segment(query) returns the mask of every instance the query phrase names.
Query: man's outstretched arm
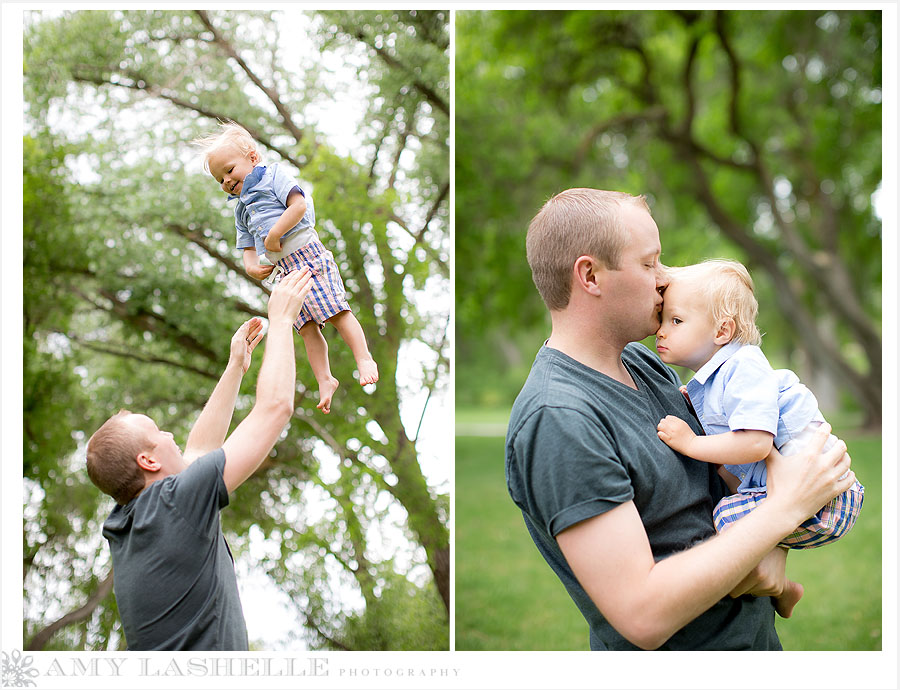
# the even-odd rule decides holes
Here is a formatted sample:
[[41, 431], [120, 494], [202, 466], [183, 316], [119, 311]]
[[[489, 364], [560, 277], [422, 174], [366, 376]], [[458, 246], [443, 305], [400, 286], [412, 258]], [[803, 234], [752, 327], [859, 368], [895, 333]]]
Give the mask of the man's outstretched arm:
[[199, 457], [222, 446], [231, 421], [242, 378], [249, 368], [252, 352], [263, 336], [261, 319], [254, 317], [241, 325], [232, 338], [230, 346], [229, 360], [225, 370], [189, 434], [185, 447], [184, 458], [188, 464]]
[[569, 527], [557, 536], [558, 543], [575, 575], [602, 614], [627, 639], [643, 649], [655, 649], [685, 625], [739, 586], [754, 567], [771, 552], [778, 542], [835, 496], [849, 488], [856, 477], [851, 471], [845, 479], [838, 479], [849, 468], [850, 460], [842, 441], [825, 454], [820, 453], [831, 427], [823, 425], [815, 442], [802, 454], [785, 459], [774, 450], [768, 461], [769, 495], [766, 501], [723, 533], [701, 544], [658, 562], [654, 561], [646, 533], [636, 508], [632, 502], [622, 504], [607, 512]]
[[222, 445], [226, 458], [223, 479], [229, 492], [233, 491], [255, 472], [274, 445], [292, 413], [295, 390], [295, 358], [292, 326], [311, 287], [311, 278], [306, 268], [288, 273], [276, 287], [270, 297], [268, 307], [269, 326], [264, 357], [257, 383], [257, 395], [253, 409]]

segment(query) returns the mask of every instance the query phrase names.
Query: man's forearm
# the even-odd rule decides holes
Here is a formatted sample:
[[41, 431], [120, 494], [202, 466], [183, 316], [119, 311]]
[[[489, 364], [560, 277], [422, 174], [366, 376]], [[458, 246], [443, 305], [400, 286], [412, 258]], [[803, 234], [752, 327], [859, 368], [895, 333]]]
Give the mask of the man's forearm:
[[289, 405], [292, 410], [295, 388], [295, 359], [293, 343], [292, 322], [286, 319], [270, 321], [264, 358], [257, 383], [257, 406], [271, 404], [275, 406]]
[[803, 519], [801, 515], [776, 503], [764, 503], [725, 532], [703, 543], [658, 562], [654, 560], [640, 517], [633, 503], [629, 502], [559, 533], [557, 540], [576, 577], [607, 620], [625, 637], [636, 645], [646, 649], [656, 649], [676, 632], [731, 592], [775, 545]]
[[230, 359], [223, 374], [214, 389], [196, 422], [192, 428], [186, 443], [184, 456], [186, 461], [190, 462], [203, 453], [216, 449], [222, 445], [230, 425], [243, 374], [241, 364]]
[[647, 614], [661, 623], [656, 647], [731, 592], [796, 524], [763, 504], [722, 533], [704, 543], [656, 563], [648, 575], [646, 593]]

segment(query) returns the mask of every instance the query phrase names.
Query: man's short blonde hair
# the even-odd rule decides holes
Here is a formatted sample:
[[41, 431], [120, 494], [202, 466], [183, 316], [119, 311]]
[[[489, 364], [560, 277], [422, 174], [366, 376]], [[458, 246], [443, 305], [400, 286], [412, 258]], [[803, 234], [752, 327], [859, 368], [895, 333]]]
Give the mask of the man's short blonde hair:
[[111, 496], [121, 505], [127, 504], [145, 488], [144, 475], [137, 463], [137, 454], [149, 449], [150, 443], [146, 436], [130, 427], [123, 421], [132, 413], [123, 409], [106, 421], [91, 437], [87, 445], [86, 468], [91, 481], [102, 491]]
[[204, 169], [209, 173], [209, 159], [212, 154], [224, 148], [231, 147], [237, 149], [244, 157], [249, 157], [251, 153], [258, 153], [258, 147], [256, 142], [246, 129], [231, 121], [219, 122], [220, 131], [204, 135], [193, 140], [192, 144], [198, 147], [203, 155]]
[[551, 311], [562, 310], [567, 306], [570, 298], [574, 263], [579, 256], [586, 255], [593, 257], [611, 269], [619, 269], [622, 252], [628, 241], [628, 233], [622, 222], [621, 209], [624, 204], [633, 204], [649, 212], [649, 208], [643, 196], [634, 196], [626, 193], [583, 188], [574, 188], [559, 193], [546, 202], [530, 223], [526, 240], [527, 259], [532, 271], [533, 280], [545, 304]]
[[689, 280], [703, 300], [707, 302], [711, 316], [717, 325], [729, 317], [735, 322], [735, 333], [731, 341], [752, 345], [760, 345], [761, 335], [756, 324], [758, 309], [758, 303], [754, 295], [754, 285], [748, 270], [740, 262], [721, 259], [712, 259], [700, 263], [683, 267], [672, 267], [668, 269], [669, 284], [676, 281]]

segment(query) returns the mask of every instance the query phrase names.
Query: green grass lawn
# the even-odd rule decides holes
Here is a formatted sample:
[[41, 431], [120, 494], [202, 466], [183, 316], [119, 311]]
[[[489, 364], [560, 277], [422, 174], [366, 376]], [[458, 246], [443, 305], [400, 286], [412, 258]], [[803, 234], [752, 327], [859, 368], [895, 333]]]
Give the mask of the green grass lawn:
[[[588, 627], [561, 584], [534, 547], [519, 512], [507, 494], [504, 476], [504, 440], [499, 437], [457, 436], [455, 482], [455, 617], [456, 650], [588, 650]], [[848, 442], [855, 472], [866, 488], [865, 505], [855, 528], [843, 540], [824, 548], [790, 552], [787, 575], [805, 586], [805, 594], [790, 620], [777, 619], [776, 627], [785, 650], [881, 650], [881, 438], [856, 436], [847, 431], [841, 436]], [[497, 420], [486, 414], [481, 419]]]

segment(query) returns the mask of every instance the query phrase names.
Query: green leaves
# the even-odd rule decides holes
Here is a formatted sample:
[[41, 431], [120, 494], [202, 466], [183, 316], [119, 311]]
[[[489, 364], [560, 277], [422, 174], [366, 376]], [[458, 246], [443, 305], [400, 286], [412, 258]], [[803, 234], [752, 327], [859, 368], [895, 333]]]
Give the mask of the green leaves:
[[[457, 289], [457, 345], [459, 374], [473, 384], [457, 391], [464, 403], [495, 393], [504, 369], [519, 369], [509, 343], [515, 333], [546, 332], [546, 313], [532, 284], [523, 249], [528, 222], [549, 196], [569, 187], [588, 186], [648, 195], [661, 236], [664, 263], [675, 265], [726, 255], [749, 263], [761, 298], [761, 321], [773, 350], [791, 352], [783, 367], [811, 360], [817, 373], [849, 386], [867, 421], [876, 423], [880, 416], [880, 240], [869, 200], [881, 180], [879, 13], [864, 11], [615, 11], [487, 12], [460, 11], [457, 15], [456, 90], [456, 262], [465, 269]], [[863, 368], [848, 354], [860, 345], [867, 351]], [[830, 315], [836, 316], [839, 334], [831, 334]]]

